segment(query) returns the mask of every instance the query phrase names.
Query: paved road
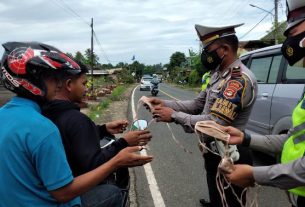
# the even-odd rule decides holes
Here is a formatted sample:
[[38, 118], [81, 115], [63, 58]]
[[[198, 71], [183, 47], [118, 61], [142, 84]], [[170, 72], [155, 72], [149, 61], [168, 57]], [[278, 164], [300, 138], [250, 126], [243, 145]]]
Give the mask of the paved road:
[[[208, 198], [208, 194], [205, 176], [203, 161], [198, 149], [195, 135], [191, 134], [186, 134], [181, 127], [173, 123], [169, 124], [177, 141], [192, 153], [185, 152], [185, 149], [181, 148], [173, 138], [168, 127], [165, 123], [152, 123], [149, 127], [153, 135], [153, 140], [150, 142], [148, 154], [154, 155], [154, 160], [151, 164], [152, 171], [154, 176], [165, 206], [173, 207], [199, 206], [199, 198]], [[153, 203], [160, 203], [161, 198], [157, 197], [159, 200], [153, 200], [151, 192], [148, 185], [148, 181], [143, 167], [134, 168], [135, 176], [135, 185], [137, 197], [137, 202], [138, 206], [143, 207], [162, 206], [161, 204], [155, 205]], [[289, 206], [284, 192], [273, 188], [262, 187], [259, 191], [259, 206], [268, 207]], [[165, 99], [171, 99], [171, 96], [183, 100], [192, 99], [197, 95], [193, 92], [172, 87], [165, 84], [160, 84], [161, 91], [158, 95], [158, 98]], [[141, 107], [140, 107], [137, 118], [149, 120], [152, 118], [150, 113]], [[141, 96], [150, 96], [150, 91], [140, 91], [138, 87], [135, 91], [134, 100], [136, 104]], [[156, 190], [153, 193], [156, 199]], [[156, 189], [153, 184], [151, 188]], [[130, 115], [130, 120], [132, 119], [132, 115]], [[149, 178], [151, 181], [151, 174]]]

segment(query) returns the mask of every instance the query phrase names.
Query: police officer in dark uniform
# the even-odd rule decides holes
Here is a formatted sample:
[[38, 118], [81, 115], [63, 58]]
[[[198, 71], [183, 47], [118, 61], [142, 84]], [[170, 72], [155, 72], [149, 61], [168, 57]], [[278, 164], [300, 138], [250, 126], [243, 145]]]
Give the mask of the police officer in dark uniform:
[[[235, 28], [242, 25], [235, 25], [223, 27], [209, 27], [198, 25], [194, 26], [203, 45], [203, 50], [201, 56], [201, 60], [204, 67], [212, 71], [211, 77], [206, 89], [201, 92], [194, 100], [180, 101], [164, 101], [159, 99], [153, 98], [149, 100], [155, 107], [154, 114], [159, 121], [170, 122], [174, 122], [181, 125], [185, 131], [190, 133], [194, 132], [194, 127], [197, 121], [213, 120], [222, 125], [232, 125], [243, 131], [250, 116], [252, 107], [256, 97], [257, 84], [254, 76], [250, 70], [237, 58], [238, 40], [235, 34]], [[217, 168], [221, 158], [209, 152], [203, 154], [205, 161], [205, 166], [207, 173], [207, 181], [209, 190], [209, 194], [211, 203], [201, 199], [202, 206], [222, 207], [221, 199], [216, 186], [216, 179]], [[245, 163], [252, 164], [252, 160], [248, 150], [239, 146], [234, 155], [235, 163]], [[227, 202], [230, 207], [238, 207], [240, 204], [229, 187], [225, 192]], [[215, 152], [220, 153], [215, 144], [215, 140], [210, 137], [203, 137], [202, 141]], [[239, 197], [244, 188], [232, 186]]]

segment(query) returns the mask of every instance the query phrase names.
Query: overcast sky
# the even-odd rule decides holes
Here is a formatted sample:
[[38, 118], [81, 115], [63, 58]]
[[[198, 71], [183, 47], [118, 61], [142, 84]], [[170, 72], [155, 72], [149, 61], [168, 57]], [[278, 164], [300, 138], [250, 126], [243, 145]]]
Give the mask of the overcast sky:
[[[270, 12], [274, 7], [274, 0], [32, 0], [28, 1], [16, 0], [0, 0], [0, 36], [1, 43], [9, 41], [40, 41], [57, 47], [65, 52], [75, 53], [77, 51], [83, 52], [90, 47], [90, 25], [91, 17], [94, 18], [94, 29], [102, 47], [95, 43], [95, 52], [100, 58], [100, 62], [116, 64], [121, 61], [131, 63], [133, 54], [139, 62], [147, 64], [168, 63], [172, 53], [180, 51], [188, 55], [188, 50], [192, 49], [198, 53], [199, 43], [193, 24], [216, 26], [245, 23], [245, 25], [237, 29], [237, 34], [240, 38], [268, 13], [248, 5], [254, 4]], [[271, 27], [272, 16], [270, 15], [256, 27], [256, 28], [241, 40], [258, 39], [265, 35], [267, 30]], [[285, 0], [280, 0], [279, 11], [279, 21], [285, 20]], [[0, 53], [4, 51], [1, 46]]]

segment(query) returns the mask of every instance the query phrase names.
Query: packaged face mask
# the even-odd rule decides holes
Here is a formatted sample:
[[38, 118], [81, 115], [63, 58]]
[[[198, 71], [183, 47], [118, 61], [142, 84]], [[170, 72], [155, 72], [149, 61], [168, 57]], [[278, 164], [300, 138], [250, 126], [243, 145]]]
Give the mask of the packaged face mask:
[[228, 141], [229, 141], [230, 135], [220, 129], [218, 124], [215, 123], [217, 122], [211, 121], [200, 121], [196, 123], [195, 128], [196, 132], [202, 133], [207, 135], [216, 139], [216, 141], [210, 143], [210, 146], [215, 146], [216, 150], [217, 148], [217, 153], [223, 158], [227, 156], [227, 157], [231, 158], [234, 162], [238, 160], [239, 160], [240, 155], [236, 146], [237, 145], [227, 145]]
[[146, 108], [147, 106], [152, 113], [154, 108], [153, 105], [149, 102], [149, 98], [145, 96], [142, 96], [139, 100], [140, 103], [141, 101]]
[[195, 126], [195, 130], [199, 132], [215, 138], [216, 139], [220, 141], [227, 142], [228, 142], [230, 135], [227, 133], [218, 128], [218, 125], [213, 121], [198, 121]]

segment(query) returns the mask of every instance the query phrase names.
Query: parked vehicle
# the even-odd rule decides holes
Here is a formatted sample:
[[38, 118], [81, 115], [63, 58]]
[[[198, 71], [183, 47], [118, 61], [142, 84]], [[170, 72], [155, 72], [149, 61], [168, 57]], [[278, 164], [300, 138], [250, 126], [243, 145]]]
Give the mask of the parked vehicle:
[[144, 76], [141, 78], [140, 85], [140, 91], [145, 90], [150, 90], [151, 82], [153, 78], [154, 77], [148, 76]]
[[304, 93], [305, 79], [304, 60], [300, 61], [293, 66], [289, 66], [286, 60], [281, 53], [281, 45], [276, 45], [274, 46], [268, 47], [252, 51], [244, 54], [240, 57], [242, 61], [256, 76], [258, 84], [258, 94], [248, 123], [247, 128], [251, 132], [262, 134], [280, 134], [287, 133], [292, 124], [291, 119], [292, 111]]

